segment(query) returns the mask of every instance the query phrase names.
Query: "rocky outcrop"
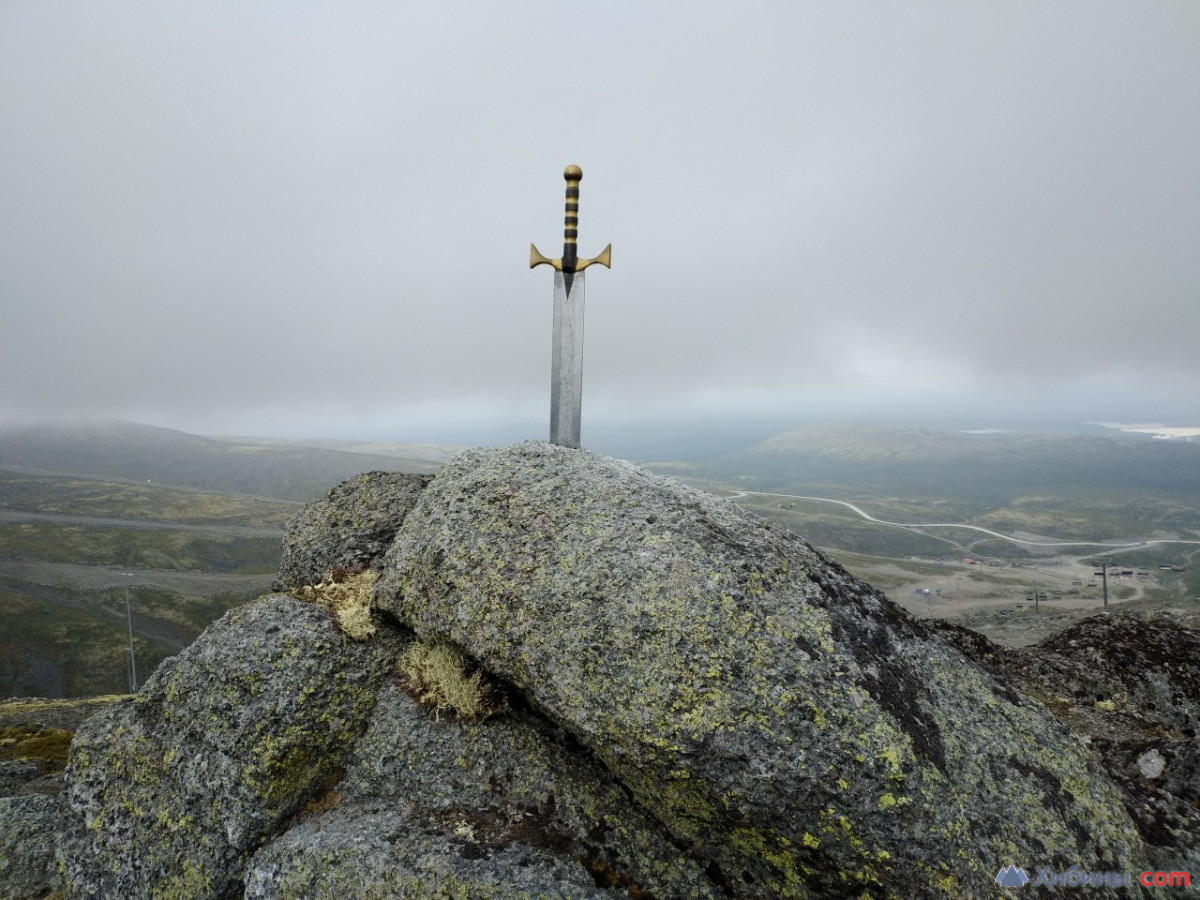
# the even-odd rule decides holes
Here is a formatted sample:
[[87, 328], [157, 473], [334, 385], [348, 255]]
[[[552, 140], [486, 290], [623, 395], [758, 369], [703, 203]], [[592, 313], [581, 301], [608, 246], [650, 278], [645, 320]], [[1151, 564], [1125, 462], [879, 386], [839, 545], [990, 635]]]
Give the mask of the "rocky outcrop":
[[[321, 580], [331, 568], [380, 569], [373, 636], [352, 640], [322, 604], [274, 594], [229, 614], [154, 675], [137, 698], [92, 717], [78, 732], [68, 768], [59, 858], [62, 897], [195, 898], [636, 898], [995, 897], [1000, 867], [1140, 871], [1155, 840], [1146, 825], [1154, 810], [1188, 811], [1175, 803], [1195, 780], [1196, 761], [1181, 731], [1137, 738], [1099, 763], [1100, 740], [1079, 741], [1043, 695], [1048, 680], [1085, 663], [1050, 648], [1026, 668], [966, 630], [940, 632], [912, 618], [802, 541], [723, 501], [596, 454], [531, 443], [461, 456], [421, 492], [395, 505], [393, 528], [348, 526], [350, 508], [379, 509], [396, 499], [385, 479], [342, 485], [296, 520], [285, 583]], [[462, 662], [459, 688], [476, 684], [488, 699], [464, 719], [412, 674], [413, 644]], [[1183, 676], [1154, 695], [1179, 699]], [[1187, 727], [1179, 700], [1170, 728]]]
[[518, 708], [480, 723], [462, 722], [452, 715], [435, 716], [395, 685], [383, 692], [371, 726], [357, 745], [354, 761], [337, 789], [330, 809], [264, 848], [248, 865], [246, 897], [276, 900], [308, 898], [323, 890], [350, 896], [466, 896], [533, 897], [594, 898], [620, 896], [714, 898], [721, 897], [695, 860], [672, 844], [662, 826], [634, 804], [620, 784], [586, 751], [569, 743], [549, 723]]
[[1028, 696], [1042, 702], [1049, 712], [1096, 751], [1108, 776], [1121, 790], [1123, 801], [1147, 846], [1147, 863], [1168, 871], [1200, 869], [1200, 634], [1169, 614], [1145, 617], [1108, 613], [1089, 617], [1030, 647], [1011, 649], [995, 645], [977, 632], [940, 622], [937, 629], [979, 665]]
[[362, 474], [330, 489], [323, 500], [308, 504], [289, 523], [284, 543], [279, 573], [274, 584], [275, 589], [284, 591], [321, 582], [332, 569], [359, 571], [372, 567], [389, 548], [396, 532], [419, 495], [434, 476], [377, 471]]
[[1096, 745], [1108, 774], [1123, 791], [1125, 804], [1147, 845], [1147, 861], [1150, 866], [1167, 871], [1200, 871], [1200, 740], [1160, 737], [1138, 742], [1112, 742], [1101, 739]]
[[63, 795], [62, 771], [74, 729], [89, 715], [114, 704], [120, 698], [108, 697], [85, 700], [54, 700], [23, 698], [0, 702], [0, 900], [29, 900], [51, 896], [58, 882], [56, 851], [68, 810]]
[[56, 832], [65, 814], [65, 806], [60, 795], [33, 794], [21, 796], [0, 796], [0, 900], [32, 900], [48, 896], [57, 882], [55, 855], [57, 841]]
[[602, 900], [615, 896], [597, 887], [581, 868], [551, 853], [512, 841], [488, 850], [469, 851], [475, 845], [445, 829], [416, 828], [413, 816], [403, 809], [375, 808], [332, 813], [321, 821], [300, 825], [259, 855], [247, 878], [245, 898], [302, 900], [317, 897], [440, 898], [506, 898], [535, 900]]
[[1195, 737], [1200, 727], [1200, 634], [1177, 623], [1173, 617], [1162, 615], [1146, 618], [1121, 615], [1101, 615], [1086, 619], [1040, 642], [1037, 649], [1075, 667], [1076, 671], [1091, 673], [1090, 680], [1078, 680], [1074, 696], [1087, 696], [1089, 685], [1092, 693], [1105, 693], [1095, 699], [1142, 711], [1165, 729]]
[[1172, 615], [1157, 615], [1143, 618], [1117, 613], [1105, 613], [1087, 618], [1031, 646], [1016, 649], [999, 646], [977, 632], [946, 622], [936, 622], [937, 631], [976, 663], [1029, 696], [1038, 699], [1075, 732], [1090, 738], [1135, 742], [1157, 737], [1195, 738], [1200, 732], [1200, 632], [1180, 625]]
[[1132, 867], [1143, 846], [1111, 783], [1090, 776], [1095, 760], [1043, 709], [968, 663], [952, 646], [799, 539], [741, 512], [735, 505], [594, 454], [531, 443], [495, 452], [473, 451], [448, 464], [410, 513], [389, 552], [377, 603], [422, 636], [456, 643], [589, 749], [731, 896], [763, 898], [913, 894], [954, 897], [987, 892], [1005, 861], [1120, 870]]
[[66, 775], [73, 828], [62, 851], [68, 898], [156, 897], [163, 900], [232, 897], [248, 859], [266, 839], [277, 833], [344, 766], [356, 739], [366, 727], [394, 655], [395, 637], [361, 644], [341, 634], [324, 608], [277, 594], [225, 615], [180, 655], [164, 662], [134, 700], [91, 718], [76, 735]]

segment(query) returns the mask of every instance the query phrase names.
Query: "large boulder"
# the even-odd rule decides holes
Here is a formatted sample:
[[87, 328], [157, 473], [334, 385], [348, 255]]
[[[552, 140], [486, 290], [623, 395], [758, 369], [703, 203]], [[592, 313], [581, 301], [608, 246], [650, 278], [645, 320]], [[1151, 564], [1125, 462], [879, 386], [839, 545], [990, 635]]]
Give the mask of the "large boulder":
[[67, 898], [153, 898], [189, 900], [238, 896], [245, 861], [341, 772], [357, 738], [368, 725], [380, 685], [391, 673], [398, 637], [381, 636], [365, 645], [345, 637], [322, 606], [275, 594], [227, 614], [182, 653], [162, 664], [132, 703], [120, 704], [87, 720], [76, 735], [66, 773], [67, 797], [71, 810], [60, 852]]
[[332, 487], [323, 499], [307, 505], [288, 523], [279, 572], [274, 585], [277, 591], [320, 583], [334, 568], [356, 571], [372, 567], [386, 552], [403, 520], [433, 476], [429, 475], [375, 471], [362, 474]]
[[715, 899], [721, 895], [695, 860], [672, 844], [662, 826], [633, 803], [621, 785], [586, 751], [569, 743], [542, 719], [521, 708], [509, 709], [480, 723], [422, 708], [395, 684], [383, 690], [370, 727], [357, 744], [351, 765], [328, 802], [329, 808], [264, 847], [249, 863], [245, 880], [247, 900], [296, 900], [321, 895], [430, 897], [477, 896], [568, 898], [637, 897]]
[[1096, 758], [1047, 712], [969, 661], [953, 646], [805, 543], [722, 500], [589, 452], [530, 443], [497, 451], [472, 451], [449, 463], [421, 496], [395, 538], [377, 592], [377, 605], [425, 638], [455, 643], [592, 754], [728, 897], [980, 896], [995, 891], [994, 876], [1003, 865], [1129, 871], [1142, 860], [1142, 842], [1113, 785], [1095, 774]]

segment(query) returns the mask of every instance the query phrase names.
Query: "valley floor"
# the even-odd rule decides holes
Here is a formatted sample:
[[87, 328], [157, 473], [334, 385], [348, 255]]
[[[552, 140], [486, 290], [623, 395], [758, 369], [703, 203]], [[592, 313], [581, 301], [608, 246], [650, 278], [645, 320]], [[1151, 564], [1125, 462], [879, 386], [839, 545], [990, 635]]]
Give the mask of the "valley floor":
[[[1172, 610], [1185, 617], [1200, 617], [1200, 600], [1190, 595], [1178, 572], [1164, 572], [1156, 566], [1114, 566], [1109, 568], [1107, 605], [1093, 555], [1170, 543], [1193, 561], [1200, 559], [1200, 542], [1160, 535], [1134, 542], [1057, 541], [1051, 536], [1024, 533], [1010, 535], [969, 525], [912, 525], [883, 521], [847, 502], [795, 495], [732, 490], [730, 498], [754, 513], [768, 517], [804, 536], [806, 522], [791, 503], [782, 503], [780, 498], [841, 506], [836, 516], [854, 515], [864, 520], [864, 525], [877, 532], [889, 529], [939, 541], [947, 552], [939, 557], [877, 555], [818, 544], [822, 550], [915, 616], [952, 621], [980, 632], [1000, 644], [1013, 647], [1030, 645], [1082, 618], [1109, 610], [1136, 613]], [[994, 538], [989, 547], [994, 553], [998, 542], [1008, 541], [1025, 553], [1018, 561], [1005, 561], [994, 556], [971, 556], [978, 544], [960, 544], [945, 535], [982, 530]], [[813, 517], [811, 505], [803, 515]], [[1133, 575], [1119, 574], [1132, 569]]]

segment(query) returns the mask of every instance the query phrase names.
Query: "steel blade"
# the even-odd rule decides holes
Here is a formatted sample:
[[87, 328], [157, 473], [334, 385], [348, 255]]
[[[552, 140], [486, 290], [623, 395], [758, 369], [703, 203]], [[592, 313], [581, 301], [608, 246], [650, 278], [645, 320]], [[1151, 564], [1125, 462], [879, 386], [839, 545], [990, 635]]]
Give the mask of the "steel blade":
[[554, 278], [550, 443], [571, 448], [580, 448], [580, 435], [585, 298], [585, 272], [574, 273], [569, 289], [563, 274], [556, 271]]

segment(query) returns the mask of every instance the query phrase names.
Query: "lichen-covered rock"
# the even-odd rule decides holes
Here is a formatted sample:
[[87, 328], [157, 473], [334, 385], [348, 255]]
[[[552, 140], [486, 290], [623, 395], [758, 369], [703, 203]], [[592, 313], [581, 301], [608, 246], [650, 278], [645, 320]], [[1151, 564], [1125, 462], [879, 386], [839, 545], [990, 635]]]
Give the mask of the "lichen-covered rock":
[[59, 883], [55, 854], [65, 807], [62, 772], [49, 771], [37, 761], [22, 759], [1, 759], [0, 764], [0, 900], [32, 900], [50, 895]]
[[246, 897], [393, 896], [402, 883], [410, 900], [446, 896], [452, 885], [458, 897], [651, 897], [714, 900], [722, 895], [692, 858], [671, 843], [661, 825], [632, 803], [626, 791], [584, 749], [564, 743], [564, 736], [525, 710], [510, 710], [479, 723], [423, 708], [397, 687], [384, 688], [369, 729], [359, 741], [346, 776], [324, 801], [332, 808], [268, 845], [248, 864]]
[[[1098, 676], [1112, 686], [1110, 696], [1095, 699], [1140, 710], [1169, 729], [1194, 736], [1200, 731], [1200, 633], [1164, 616], [1145, 618], [1117, 614], [1090, 617], [1038, 643], [1034, 652], [1048, 654], [1073, 663], [1092, 675], [1092, 685]], [[1092, 692], [1104, 689], [1093, 685]]]
[[76, 727], [90, 714], [119, 702], [119, 697], [68, 699], [15, 698], [0, 702], [0, 900], [27, 900], [57, 896], [60, 880], [55, 854], [66, 839], [61, 827], [67, 812], [62, 771], [65, 763], [65, 751]]
[[[0, 760], [0, 797], [8, 797], [28, 793], [28, 786], [43, 779], [43, 774], [41, 768], [36, 762], [28, 760]], [[40, 793], [52, 793], [56, 791], [51, 790]], [[58, 779], [60, 788], [62, 779]]]
[[1141, 742], [1111, 742], [1099, 740], [1096, 744], [1107, 770], [1126, 795], [1126, 804], [1148, 847], [1147, 861], [1152, 867], [1169, 871], [1200, 871], [1200, 740], [1160, 738]]
[[377, 471], [358, 475], [330, 489], [324, 499], [307, 505], [289, 522], [284, 540], [280, 569], [274, 586], [277, 591], [319, 583], [331, 569], [361, 570], [370, 567], [386, 552], [403, 520], [433, 476]]
[[343, 783], [346, 803], [368, 803], [389, 799], [409, 802], [420, 810], [423, 823], [452, 828], [471, 853], [482, 856], [515, 845], [550, 851], [588, 872], [597, 883], [621, 888], [634, 896], [717, 898], [720, 894], [696, 860], [673, 844], [663, 826], [632, 802], [625, 788], [587, 751], [539, 717], [517, 708], [475, 724], [420, 708], [407, 694], [393, 689], [384, 694]]
[[1164, 616], [1139, 617], [1107, 613], [1089, 617], [1028, 647], [1010, 648], [999, 646], [978, 633], [946, 621], [933, 624], [937, 631], [979, 665], [1028, 696], [1040, 700], [1075, 733], [1091, 738], [1135, 742], [1172, 735], [1178, 738], [1195, 738], [1200, 730], [1200, 633]]
[[1029, 647], [1013, 649], [996, 645], [980, 634], [950, 623], [938, 623], [936, 628], [980, 666], [1028, 696], [1041, 701], [1053, 716], [1096, 750], [1107, 774], [1123, 792], [1123, 802], [1147, 846], [1146, 863], [1170, 871], [1200, 868], [1200, 744], [1196, 731], [1200, 718], [1200, 633], [1171, 617], [1159, 615], [1143, 618], [1113, 613], [1089, 617]]
[[399, 641], [383, 636], [363, 645], [337, 631], [326, 609], [275, 594], [225, 615], [180, 655], [163, 663], [132, 703], [121, 704], [88, 720], [76, 735], [66, 775], [70, 808], [69, 839], [61, 853], [68, 898], [153, 898], [187, 900], [229, 897], [241, 880], [245, 861], [343, 767], [356, 739], [368, 723], [380, 685], [390, 674]]
[[64, 812], [64, 804], [60, 795], [31, 794], [26, 796], [0, 797], [0, 900], [30, 900], [49, 896], [58, 884], [55, 856], [58, 828]]
[[316, 819], [297, 826], [257, 856], [246, 876], [245, 900], [342, 900], [346, 898], [403, 898], [407, 900], [615, 900], [619, 896], [598, 888], [585, 871], [548, 851], [516, 843], [484, 849], [446, 827], [414, 826], [416, 818], [406, 807], [376, 807], [369, 809], [333, 810]]
[[1113, 786], [1093, 773], [1095, 759], [1040, 706], [999, 683], [919, 622], [804, 543], [724, 501], [594, 454], [530, 442], [498, 451], [471, 451], [448, 464], [410, 512], [387, 558], [376, 602], [425, 638], [450, 640], [503, 679], [593, 753], [730, 897], [963, 896], [991, 894], [1001, 865], [1133, 869], [1144, 847]]

